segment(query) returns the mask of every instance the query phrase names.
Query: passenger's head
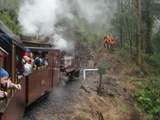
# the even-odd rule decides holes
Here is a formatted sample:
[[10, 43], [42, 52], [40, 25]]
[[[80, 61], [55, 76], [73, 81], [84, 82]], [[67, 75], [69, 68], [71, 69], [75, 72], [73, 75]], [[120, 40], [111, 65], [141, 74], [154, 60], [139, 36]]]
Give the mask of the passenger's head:
[[35, 65], [39, 66], [43, 65], [43, 59], [41, 58], [37, 58], [39, 59], [35, 59], [34, 64], [35, 62]]
[[31, 59], [27, 56], [23, 56], [23, 60], [24, 58], [25, 62], [29, 62], [30, 60]]
[[33, 58], [33, 54], [32, 51], [29, 55], [30, 58]]
[[31, 49], [27, 48], [25, 48], [25, 52], [31, 53]]
[[5, 69], [1, 68], [0, 69], [0, 83], [4, 83], [7, 79], [8, 81], [9, 75], [9, 74]]
[[32, 54], [32, 52], [29, 48], [25, 48], [22, 54], [22, 56], [26, 56], [30, 57], [30, 54]]

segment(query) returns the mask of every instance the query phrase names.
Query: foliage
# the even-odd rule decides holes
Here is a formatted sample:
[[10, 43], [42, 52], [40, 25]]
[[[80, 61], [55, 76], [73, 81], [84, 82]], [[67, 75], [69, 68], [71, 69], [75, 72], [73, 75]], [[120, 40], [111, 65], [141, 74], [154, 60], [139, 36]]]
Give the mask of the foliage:
[[[146, 65], [148, 70], [148, 66], [149, 67], [155, 70], [150, 70], [152, 76], [159, 75], [160, 71], [160, 52], [159, 54], [160, 48], [160, 31], [159, 33], [160, 26], [156, 25], [154, 26], [156, 20], [159, 19], [157, 13], [159, 9], [160, 8], [155, 6], [160, 6], [160, 4], [154, 0], [119, 0], [118, 4], [118, 8], [112, 20], [112, 27], [113, 33], [117, 35], [118, 36], [121, 47], [122, 56], [125, 58], [130, 57], [130, 58], [134, 58], [133, 60], [137, 62], [141, 56], [141, 62], [139, 62], [140, 67], [145, 66], [146, 61], [150, 65]], [[149, 80], [143, 82], [143, 86], [139, 89], [137, 90], [136, 95], [136, 99], [139, 104], [142, 108], [146, 112], [150, 115], [151, 119], [155, 119], [156, 115], [160, 112], [160, 86], [159, 88], [160, 81], [160, 77], [157, 77], [153, 79], [149, 77]], [[157, 31], [156, 33], [154, 30], [155, 28]], [[141, 3], [138, 7], [139, 3]]]
[[143, 83], [143, 88], [140, 90], [138, 90], [135, 96], [137, 101], [142, 108], [143, 108], [146, 113], [147, 111], [147, 113], [151, 120], [153, 119], [154, 120], [160, 112], [160, 88], [159, 83], [160, 85], [160, 79], [158, 78], [153, 80], [152, 80], [149, 82], [144, 86], [144, 85]]
[[6, 24], [14, 33], [19, 34], [20, 30], [20, 26], [18, 25], [17, 18], [16, 14], [14, 12], [8, 11], [4, 10], [6, 11], [3, 10], [1, 11], [0, 12], [0, 20], [2, 20], [4, 24]]
[[10, 30], [11, 29], [14, 33], [19, 34], [20, 30], [20, 26], [18, 24], [17, 16], [18, 8], [20, 0], [0, 0], [0, 19], [5, 25], [6, 23], [7, 28], [8, 26]]
[[[158, 26], [153, 26], [155, 25], [154, 24], [157, 19], [159, 19], [157, 14], [156, 13], [159, 9], [160, 4], [154, 0], [134, 0], [136, 1], [130, 0], [119, 0], [118, 4], [118, 8], [117, 11], [112, 20], [112, 27], [113, 33], [115, 33], [119, 38], [120, 46], [128, 51], [131, 55], [132, 56], [136, 55], [136, 59], [135, 60], [139, 61], [141, 57], [141, 62], [139, 63], [143, 63], [143, 54], [152, 54], [155, 52], [159, 51], [159, 40], [160, 36], [158, 31], [156, 34], [152, 34], [155, 32], [153, 31], [154, 27], [158, 28], [159, 30]], [[143, 3], [139, 6], [139, 10], [138, 7], [135, 5], [138, 3]]]
[[158, 68], [159, 66], [160, 68], [160, 53], [156, 53], [152, 55], [148, 58], [149, 65], [150, 64]]
[[0, 10], [4, 10], [5, 8], [5, 10], [16, 11], [18, 10], [18, 8], [20, 0], [0, 0]]
[[152, 73], [154, 75], [159, 75], [160, 71], [160, 53], [155, 53], [152, 55], [145, 55], [145, 60], [148, 65], [149, 63], [149, 65], [151, 69], [149, 69], [150, 73]]
[[100, 32], [94, 31], [92, 30], [95, 29], [90, 26], [85, 24], [86, 23], [81, 23], [80, 27], [79, 25], [76, 25], [78, 29], [75, 30], [75, 33], [79, 33], [80, 34], [79, 39], [80, 37], [81, 42], [85, 43], [90, 47], [93, 49], [97, 48], [100, 42], [101, 42], [102, 37], [103, 35], [104, 37], [103, 32], [99, 31]]
[[154, 34], [153, 35], [153, 44], [154, 50], [157, 54], [158, 53], [160, 52], [160, 30], [158, 31]]
[[108, 66], [108, 65], [105, 60], [100, 61], [100, 64], [98, 66], [98, 68], [99, 78], [100, 76], [99, 80], [99, 84], [97, 89], [97, 93], [100, 95], [102, 92], [102, 84], [103, 76], [106, 72], [106, 70]]
[[106, 73], [106, 69], [110, 67], [109, 66], [105, 60], [102, 60], [99, 65], [98, 68], [98, 73], [102, 75]]

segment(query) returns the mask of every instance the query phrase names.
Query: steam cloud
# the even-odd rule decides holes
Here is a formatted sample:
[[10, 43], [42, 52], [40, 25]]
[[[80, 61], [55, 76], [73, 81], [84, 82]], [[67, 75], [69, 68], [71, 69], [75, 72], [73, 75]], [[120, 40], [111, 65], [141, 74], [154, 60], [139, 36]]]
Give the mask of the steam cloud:
[[39, 34], [40, 35], [44, 35], [49, 34], [54, 32], [54, 25], [56, 22], [57, 21], [56, 16], [58, 12], [59, 6], [60, 8], [60, 4], [59, 0], [35, 0], [29, 1], [31, 0], [25, 0], [21, 5], [19, 13], [19, 21], [22, 27], [23, 34], [24, 33], [30, 35], [35, 35]]
[[[23, 34], [27, 35], [31, 35], [38, 36], [36, 35], [44, 36], [48, 36], [52, 34], [56, 35], [51, 38], [55, 39], [55, 45], [59, 48], [63, 49], [70, 48], [69, 46], [72, 45], [73, 47], [73, 43], [69, 44], [67, 40], [66, 40], [59, 36], [62, 36], [62, 32], [61, 35], [57, 35], [56, 27], [56, 25], [62, 17], [63, 18], [69, 19], [71, 20], [78, 16], [78, 17], [83, 18], [91, 24], [99, 23], [100, 24], [105, 23], [109, 23], [112, 16], [116, 7], [116, 0], [23, 0], [20, 7], [19, 13], [19, 17], [18, 19], [22, 28], [22, 30]], [[77, 12], [77, 16], [76, 17], [74, 13], [75, 11]]]
[[54, 35], [53, 38], [54, 42], [53, 40], [53, 44], [54, 44], [56, 49], [60, 49], [70, 53], [70, 51], [71, 53], [74, 49], [73, 45], [74, 46], [73, 42], [69, 41], [67, 41], [60, 36], [58, 35]]
[[80, 9], [80, 10], [79, 14], [87, 20], [88, 22], [93, 23], [109, 23], [112, 17], [114, 12], [116, 9], [116, 1], [118, 0], [77, 0], [78, 5]]

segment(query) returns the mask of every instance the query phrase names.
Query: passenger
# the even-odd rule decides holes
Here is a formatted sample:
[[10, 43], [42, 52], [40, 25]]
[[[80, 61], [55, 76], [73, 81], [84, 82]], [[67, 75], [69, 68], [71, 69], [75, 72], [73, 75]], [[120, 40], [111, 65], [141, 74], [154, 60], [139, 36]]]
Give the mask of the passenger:
[[32, 51], [28, 48], [26, 48], [23, 53], [22, 56], [26, 56], [30, 57], [30, 54], [32, 54]]
[[[33, 54], [30, 49], [26, 48], [28, 49], [25, 49], [25, 51], [22, 56], [23, 60], [23, 63], [26, 63], [26, 59], [27, 59], [27, 63], [32, 64], [33, 64], [34, 60], [33, 58]], [[29, 61], [28, 62], [28, 60], [29, 60]]]
[[24, 53], [23, 54], [22, 61], [24, 68], [24, 70], [23, 75], [26, 76], [27, 76], [32, 73], [33, 65], [34, 62], [33, 55], [32, 51], [28, 48], [26, 48]]
[[33, 60], [27, 56], [24, 56], [23, 59], [24, 70], [23, 75], [26, 76], [27, 76], [32, 73], [33, 64]]
[[7, 92], [5, 92], [5, 90], [10, 89], [15, 89], [20, 90], [21, 89], [21, 85], [20, 84], [16, 84], [12, 82], [11, 81], [9, 77], [9, 75], [7, 71], [2, 68], [0, 68], [0, 98], [3, 98], [8, 96]]
[[36, 59], [35, 57], [34, 64], [35, 64], [37, 68], [43, 65], [43, 61], [42, 54], [40, 51], [38, 55], [37, 53]]
[[43, 64], [44, 66], [48, 66], [48, 56], [49, 55], [45, 54], [43, 56]]

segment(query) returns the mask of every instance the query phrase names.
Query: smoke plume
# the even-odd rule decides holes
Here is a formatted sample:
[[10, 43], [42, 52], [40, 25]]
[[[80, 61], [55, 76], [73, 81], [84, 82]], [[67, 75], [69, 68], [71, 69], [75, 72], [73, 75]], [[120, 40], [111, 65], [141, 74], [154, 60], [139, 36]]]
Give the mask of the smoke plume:
[[19, 13], [19, 21], [22, 27], [23, 34], [24, 33], [28, 35], [44, 35], [49, 34], [54, 32], [54, 25], [56, 22], [57, 21], [56, 16], [58, 14], [58, 10], [60, 6], [60, 2], [57, 0], [25, 0], [21, 5]]
[[69, 53], [71, 53], [74, 49], [73, 45], [74, 47], [74, 43], [71, 41], [67, 41], [60, 36], [56, 34], [56, 35], [53, 36], [53, 43], [56, 49], [60, 49]]
[[[18, 19], [20, 23], [22, 29], [22, 33], [25, 35], [34, 36], [48, 36], [52, 34], [57, 35], [53, 37], [52, 37], [57, 42], [54, 42], [57, 46], [57, 47], [62, 49], [62, 48], [66, 49], [67, 48], [73, 48], [66, 45], [74, 45], [71, 43], [72, 44], [67, 43], [70, 42], [65, 38], [67, 37], [62, 34], [68, 31], [62, 23], [61, 28], [61, 33], [59, 33], [57, 26], [58, 23], [62, 20], [70, 20], [72, 25], [72, 21], [74, 21], [74, 18], [83, 18], [90, 24], [99, 24], [99, 25], [104, 23], [107, 25], [108, 22], [108, 25], [113, 15], [114, 11], [116, 7], [116, 0], [66, 0], [22, 0], [19, 12], [19, 17]], [[68, 36], [67, 36], [68, 39], [70, 37]], [[61, 42], [59, 44], [58, 41], [59, 41]]]
[[116, 7], [116, 0], [77, 0], [78, 5], [80, 9], [79, 12], [80, 15], [85, 18], [88, 22], [93, 23], [109, 23], [112, 17]]

